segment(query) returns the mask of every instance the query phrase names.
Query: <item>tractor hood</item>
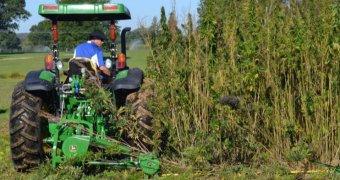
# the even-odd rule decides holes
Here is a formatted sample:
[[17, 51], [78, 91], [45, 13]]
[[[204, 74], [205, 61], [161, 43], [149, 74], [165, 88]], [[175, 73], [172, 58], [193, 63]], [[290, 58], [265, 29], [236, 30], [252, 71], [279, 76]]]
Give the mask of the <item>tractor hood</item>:
[[43, 4], [39, 5], [39, 14], [44, 17], [51, 20], [56, 21], [95, 21], [116, 20], [126, 20], [131, 19], [130, 13], [127, 7], [122, 4], [115, 4], [97, 3], [95, 4]]

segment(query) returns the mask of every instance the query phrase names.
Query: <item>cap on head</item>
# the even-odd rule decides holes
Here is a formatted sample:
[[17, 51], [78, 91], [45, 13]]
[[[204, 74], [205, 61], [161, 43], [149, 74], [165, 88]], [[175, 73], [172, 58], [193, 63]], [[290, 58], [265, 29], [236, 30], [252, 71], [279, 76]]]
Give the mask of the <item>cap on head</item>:
[[95, 39], [99, 39], [103, 41], [107, 40], [106, 36], [105, 35], [102, 31], [96, 30], [94, 31], [90, 34], [90, 38], [88, 39], [92, 40]]

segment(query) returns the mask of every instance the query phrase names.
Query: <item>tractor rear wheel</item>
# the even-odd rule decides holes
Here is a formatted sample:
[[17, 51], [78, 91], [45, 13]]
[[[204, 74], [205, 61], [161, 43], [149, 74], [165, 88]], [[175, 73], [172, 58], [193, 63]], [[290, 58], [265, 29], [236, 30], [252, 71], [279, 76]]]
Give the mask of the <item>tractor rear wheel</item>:
[[12, 97], [12, 101], [10, 111], [10, 120], [9, 124], [10, 132], [10, 139], [11, 157], [15, 168], [19, 171], [25, 171], [37, 166], [42, 162], [44, 158], [44, 154], [42, 148], [41, 125], [39, 114], [41, 110], [42, 104], [42, 99], [33, 95], [29, 93], [24, 90], [23, 84], [22, 82], [17, 84], [13, 92]]
[[147, 101], [154, 96], [154, 92], [152, 87], [151, 86], [155, 83], [150, 79], [144, 79], [144, 81], [142, 89], [127, 96], [126, 103], [129, 107], [130, 105], [132, 110], [133, 119], [137, 121], [138, 134], [132, 135], [134, 136], [129, 138], [133, 141], [133, 144], [138, 145], [140, 149], [151, 151], [152, 149], [152, 140], [153, 132], [152, 125], [153, 115], [150, 111], [147, 106]]

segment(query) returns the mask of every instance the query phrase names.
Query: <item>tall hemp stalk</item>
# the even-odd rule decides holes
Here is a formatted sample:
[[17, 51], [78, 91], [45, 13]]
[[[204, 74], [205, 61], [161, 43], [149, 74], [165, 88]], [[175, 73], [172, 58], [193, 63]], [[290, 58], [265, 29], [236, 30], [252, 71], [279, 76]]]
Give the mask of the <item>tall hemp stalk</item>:
[[[198, 27], [193, 26], [192, 17], [188, 15], [188, 21], [179, 30], [177, 23], [176, 16], [172, 11], [168, 21], [163, 7], [159, 29], [150, 33], [146, 39], [152, 50], [151, 55], [148, 60], [148, 75], [156, 80], [157, 97], [154, 103], [156, 137], [160, 151], [182, 162], [202, 167], [208, 164], [231, 162], [249, 162], [258, 163], [272, 161], [286, 163], [293, 161], [317, 160], [327, 162], [339, 159], [340, 135], [339, 130], [340, 108], [340, 3], [336, 0], [291, 1], [289, 6], [281, 1], [271, 0], [257, 1], [249, 0], [201, 0]], [[237, 96], [242, 104], [238, 110], [219, 104], [219, 98], [228, 95]]]

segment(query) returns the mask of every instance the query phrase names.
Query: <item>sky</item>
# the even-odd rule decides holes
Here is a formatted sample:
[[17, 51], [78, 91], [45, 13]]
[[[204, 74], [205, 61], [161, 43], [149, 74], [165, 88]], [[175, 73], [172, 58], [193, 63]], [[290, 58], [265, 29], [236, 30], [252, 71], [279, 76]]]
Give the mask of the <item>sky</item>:
[[[130, 10], [131, 16], [131, 20], [118, 21], [118, 25], [124, 27], [130, 27], [133, 29], [137, 28], [141, 24], [148, 26], [151, 24], [152, 20], [155, 15], [160, 20], [160, 10], [163, 5], [166, 12], [168, 18], [171, 10], [175, 7], [176, 12], [179, 22], [185, 21], [186, 15], [189, 11], [194, 17], [198, 17], [197, 9], [199, 5], [199, 0], [111, 0], [110, 3], [121, 3], [125, 5]], [[29, 11], [31, 15], [28, 20], [24, 21], [19, 21], [19, 30], [15, 31], [18, 33], [28, 33], [31, 26], [36, 24], [45, 19], [38, 14], [38, 4], [55, 4], [55, 0], [26, 0], [26, 5], [25, 9]]]

